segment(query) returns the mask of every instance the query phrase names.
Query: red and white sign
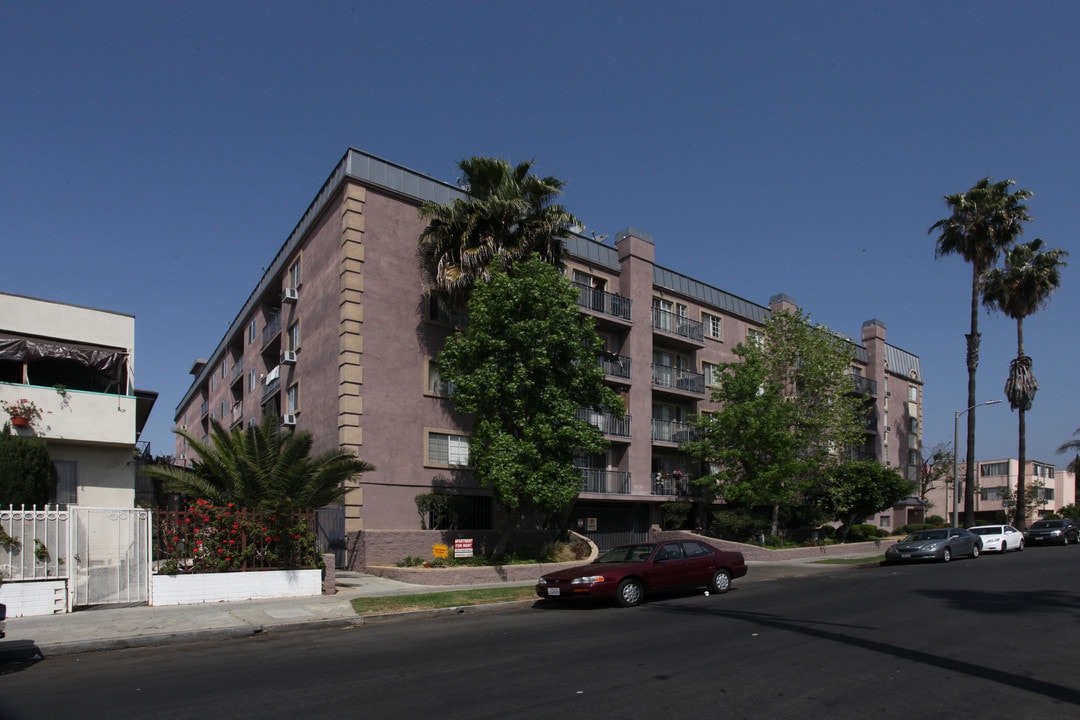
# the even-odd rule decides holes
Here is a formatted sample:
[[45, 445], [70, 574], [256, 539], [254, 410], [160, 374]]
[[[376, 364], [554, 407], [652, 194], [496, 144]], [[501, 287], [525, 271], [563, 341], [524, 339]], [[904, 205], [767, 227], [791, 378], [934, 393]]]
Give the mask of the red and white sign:
[[470, 539], [454, 539], [454, 557], [457, 558], [473, 557], [473, 539], [469, 538]]

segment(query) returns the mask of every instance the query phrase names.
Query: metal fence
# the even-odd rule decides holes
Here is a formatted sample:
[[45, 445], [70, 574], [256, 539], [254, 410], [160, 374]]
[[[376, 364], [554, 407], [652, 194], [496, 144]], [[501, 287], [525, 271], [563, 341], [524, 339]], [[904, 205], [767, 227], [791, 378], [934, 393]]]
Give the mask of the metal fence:
[[70, 513], [67, 509], [62, 510], [57, 506], [31, 507], [19, 506], [0, 509], [0, 573], [5, 581], [15, 582], [22, 581], [67, 578], [69, 568], [68, 545]]

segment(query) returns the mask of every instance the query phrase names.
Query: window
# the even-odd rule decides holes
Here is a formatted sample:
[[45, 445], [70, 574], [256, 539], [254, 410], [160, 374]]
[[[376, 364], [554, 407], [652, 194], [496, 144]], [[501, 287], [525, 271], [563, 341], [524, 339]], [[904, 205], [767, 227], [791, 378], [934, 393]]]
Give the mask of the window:
[[59, 505], [76, 504], [78, 500], [77, 494], [78, 482], [78, 461], [58, 460], [53, 463], [57, 473], [54, 503]]
[[981, 489], [980, 494], [981, 499], [985, 501], [1000, 501], [1004, 496], [1006, 492], [1006, 487], [987, 487]]
[[299, 257], [291, 266], [289, 271], [290, 281], [290, 286], [293, 288], [299, 288], [301, 284], [301, 261]]
[[300, 349], [300, 325], [299, 321], [295, 321], [289, 326], [288, 333], [288, 342], [289, 346], [288, 349], [295, 351]]
[[891, 516], [887, 515], [881, 515], [879, 519], [879, 527], [884, 528], [891, 528]]
[[917, 402], [918, 396], [918, 388], [915, 386], [908, 386], [908, 402]]
[[434, 360], [428, 360], [426, 391], [429, 394], [449, 397], [452, 393], [453, 387], [448, 383], [443, 381], [439, 373], [437, 362]]
[[908, 429], [909, 433], [918, 433], [918, 422], [917, 418], [911, 417], [908, 420]]
[[759, 348], [763, 347], [764, 343], [764, 333], [758, 329], [752, 328], [748, 328], [746, 338], [747, 344]]
[[226, 416], [227, 405], [225, 400], [222, 400], [220, 404], [220, 417], [224, 420]]
[[1042, 465], [1038, 464], [1033, 464], [1033, 475], [1040, 478], [1044, 478], [1053, 479], [1055, 470], [1053, 466]]
[[920, 455], [918, 450], [913, 448], [908, 450], [908, 465], [917, 465], [921, 464], [921, 460]]
[[702, 371], [704, 376], [705, 384], [711, 387], [717, 386], [719, 383], [719, 367], [717, 364], [706, 362], [702, 362]]
[[220, 366], [220, 375], [222, 379], [226, 378], [227, 374], [227, 361], [223, 360]]
[[1037, 489], [1037, 497], [1039, 502], [1051, 502], [1055, 500], [1055, 489], [1042, 487]]
[[704, 333], [706, 337], [718, 340], [722, 340], [722, 317], [702, 312], [702, 321], [704, 328]]
[[997, 463], [991, 463], [980, 465], [980, 477], [995, 476], [1008, 476], [1008, 462], [999, 462]]
[[209, 381], [209, 387], [210, 391], [214, 391], [216, 388], [216, 375], [211, 374]]
[[463, 435], [435, 432], [428, 432], [428, 455], [426, 464], [430, 465], [453, 466], [469, 466], [469, 438]]
[[252, 319], [249, 324], [248, 329], [248, 335], [247, 339], [249, 344], [255, 341], [257, 334], [257, 329], [256, 320]]
[[248, 381], [248, 391], [251, 392], [255, 391], [257, 387], [257, 375], [255, 369], [251, 369], [249, 372]]
[[286, 396], [286, 414], [294, 414], [298, 413], [300, 408], [299, 401], [299, 383], [295, 383], [289, 387]]

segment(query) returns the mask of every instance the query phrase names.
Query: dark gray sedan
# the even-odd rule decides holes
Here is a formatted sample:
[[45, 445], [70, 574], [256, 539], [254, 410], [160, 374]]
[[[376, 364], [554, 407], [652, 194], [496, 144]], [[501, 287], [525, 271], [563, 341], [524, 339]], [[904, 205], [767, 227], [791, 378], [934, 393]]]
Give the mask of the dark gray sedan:
[[953, 557], [966, 556], [977, 558], [981, 551], [981, 539], [976, 535], [963, 528], [940, 528], [914, 532], [887, 549], [885, 555], [885, 563], [890, 563], [925, 560], [950, 561]]

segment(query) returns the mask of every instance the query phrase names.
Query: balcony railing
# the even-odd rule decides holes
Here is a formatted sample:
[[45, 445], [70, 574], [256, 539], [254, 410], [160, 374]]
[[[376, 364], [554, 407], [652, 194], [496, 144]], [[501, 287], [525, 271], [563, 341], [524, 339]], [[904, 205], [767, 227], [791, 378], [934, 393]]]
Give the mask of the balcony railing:
[[277, 337], [281, 330], [282, 321], [280, 314], [278, 314], [271, 317], [267, 324], [263, 329], [262, 334], [262, 339], [264, 347]]
[[855, 387], [855, 392], [862, 394], [877, 395], [877, 381], [860, 375], [851, 374], [850, 377]]
[[208, 415], [209, 411], [209, 400], [205, 400], [201, 403], [200, 410], [200, 418], [204, 418]]
[[690, 476], [685, 474], [675, 475], [660, 475], [658, 474], [653, 476], [652, 487], [652, 495], [689, 497], [694, 494], [694, 488]]
[[264, 386], [262, 394], [262, 402], [265, 402], [269, 398], [275, 395], [279, 392], [281, 383], [280, 382], [280, 378], [274, 378]]
[[705, 378], [704, 374], [665, 365], [653, 365], [653, 385], [660, 387], [671, 388], [703, 395], [706, 391]]
[[702, 323], [680, 315], [654, 307], [652, 311], [652, 321], [654, 329], [686, 338], [698, 343], [704, 343], [704, 332]]
[[579, 295], [577, 303], [580, 307], [613, 317], [619, 318], [627, 321], [631, 321], [631, 300], [622, 296], [591, 287], [581, 283], [573, 283], [574, 287], [578, 289]]
[[595, 411], [588, 408], [579, 408], [576, 412], [576, 418], [589, 423], [601, 430], [602, 434], [620, 437], [630, 437], [631, 431], [631, 415], [617, 416], [607, 413]]
[[236, 362], [232, 368], [230, 378], [230, 386], [234, 384], [244, 376], [244, 368], [242, 363]]
[[243, 410], [241, 400], [233, 403], [230, 414], [230, 427], [234, 426], [243, 421]]
[[697, 441], [699, 437], [698, 429], [684, 422], [652, 419], [652, 441], [679, 443]]
[[609, 494], [630, 494], [630, 472], [585, 468], [581, 468], [583, 479], [582, 492]]
[[598, 355], [598, 364], [607, 376], [631, 379], [631, 358], [626, 356], [605, 352]]

